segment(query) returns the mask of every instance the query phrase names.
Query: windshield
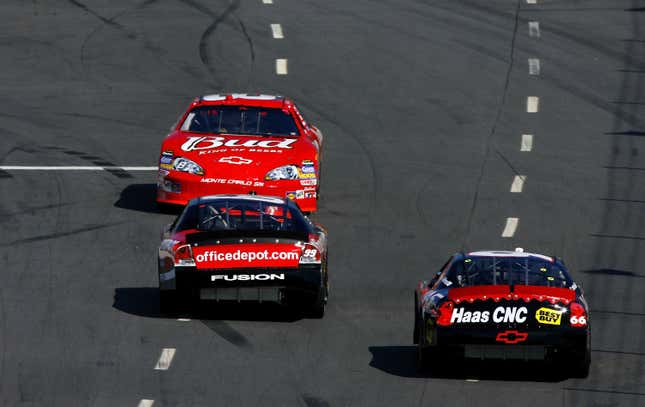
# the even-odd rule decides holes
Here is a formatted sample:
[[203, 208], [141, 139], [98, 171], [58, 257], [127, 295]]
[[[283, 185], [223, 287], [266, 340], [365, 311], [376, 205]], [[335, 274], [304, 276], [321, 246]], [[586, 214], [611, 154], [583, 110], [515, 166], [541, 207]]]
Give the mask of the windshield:
[[176, 231], [195, 229], [202, 231], [272, 231], [309, 233], [311, 228], [310, 224], [302, 214], [296, 209], [287, 204], [280, 204], [260, 200], [218, 199], [208, 202], [202, 202], [188, 206], [178, 221]]
[[525, 285], [559, 287], [565, 288], [570, 287], [573, 283], [566, 270], [557, 263], [533, 257], [504, 257], [483, 256], [479, 257], [468, 257], [454, 263], [444, 279], [448, 281], [448, 286], [457, 287], [463, 287], [483, 285]]
[[289, 136], [298, 136], [299, 132], [295, 122], [289, 112], [281, 109], [239, 106], [202, 106], [194, 109], [189, 113], [181, 127], [181, 130], [200, 133], [260, 135], [272, 136], [276, 135]]

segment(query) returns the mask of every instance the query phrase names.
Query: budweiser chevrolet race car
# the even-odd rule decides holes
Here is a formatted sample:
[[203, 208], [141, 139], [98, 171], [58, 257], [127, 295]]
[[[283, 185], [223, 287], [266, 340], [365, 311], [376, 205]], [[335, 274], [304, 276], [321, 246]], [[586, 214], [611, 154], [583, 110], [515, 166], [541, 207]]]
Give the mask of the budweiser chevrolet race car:
[[586, 377], [589, 371], [590, 359], [590, 324], [588, 307], [581, 290], [571, 278], [561, 259], [515, 250], [517, 251], [485, 251], [454, 254], [430, 282], [421, 282], [415, 292], [415, 310], [414, 341], [418, 346], [420, 368], [427, 367], [444, 356], [487, 359], [551, 360], [562, 364], [566, 371], [577, 377]]
[[256, 194], [290, 198], [298, 204], [302, 211], [311, 212], [316, 211], [320, 179], [320, 162], [323, 137], [321, 132], [305, 120], [293, 102], [282, 97], [267, 95], [228, 94], [223, 95], [215, 94], [195, 99], [163, 142], [160, 155], [157, 188], [157, 203], [184, 205], [191, 199], [200, 196], [225, 193]]
[[275, 302], [297, 307], [312, 317], [319, 318], [323, 316], [328, 294], [327, 255], [327, 233], [321, 226], [311, 222], [292, 200], [273, 197], [252, 195], [217, 195], [192, 199], [165, 233], [159, 249], [158, 262], [160, 299], [162, 312], [172, 312], [178, 305], [196, 300], [209, 300], [213, 302]]

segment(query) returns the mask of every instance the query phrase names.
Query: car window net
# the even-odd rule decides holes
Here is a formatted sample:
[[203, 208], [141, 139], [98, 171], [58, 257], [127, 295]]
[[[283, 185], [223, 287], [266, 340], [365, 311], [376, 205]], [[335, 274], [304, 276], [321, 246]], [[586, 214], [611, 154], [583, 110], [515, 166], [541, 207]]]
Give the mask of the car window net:
[[202, 106], [194, 109], [188, 114], [180, 130], [192, 132], [223, 134], [258, 135], [274, 136], [272, 135], [293, 136], [298, 136], [298, 129], [294, 120], [289, 112], [281, 109], [269, 108], [234, 106]]

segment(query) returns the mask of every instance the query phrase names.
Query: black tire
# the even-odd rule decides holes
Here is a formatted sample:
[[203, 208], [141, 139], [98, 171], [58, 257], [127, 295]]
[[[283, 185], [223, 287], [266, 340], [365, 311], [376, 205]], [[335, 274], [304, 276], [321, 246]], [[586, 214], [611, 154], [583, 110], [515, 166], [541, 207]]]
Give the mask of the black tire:
[[587, 378], [589, 374], [590, 368], [591, 355], [589, 350], [585, 350], [576, 354], [569, 362], [569, 366], [572, 377], [577, 378]]
[[314, 319], [322, 319], [324, 316], [326, 304], [326, 288], [321, 288], [318, 293], [315, 297], [306, 307], [306, 317]]
[[178, 297], [176, 291], [164, 290], [159, 290], [159, 310], [162, 315], [170, 315], [175, 314], [178, 310]]
[[418, 344], [419, 342], [419, 328], [420, 330], [418, 303], [418, 298], [416, 293], [415, 291], [414, 300], [414, 318], [413, 339], [413, 344]]

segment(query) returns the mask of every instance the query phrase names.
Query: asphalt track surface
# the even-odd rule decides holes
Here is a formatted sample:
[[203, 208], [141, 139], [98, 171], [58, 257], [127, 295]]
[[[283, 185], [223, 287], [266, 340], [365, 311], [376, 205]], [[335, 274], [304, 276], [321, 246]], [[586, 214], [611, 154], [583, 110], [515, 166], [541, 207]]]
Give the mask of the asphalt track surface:
[[[293, 97], [325, 134], [324, 180], [318, 220], [330, 229], [331, 298], [324, 320], [308, 320], [272, 307], [195, 311], [184, 321], [160, 315], [157, 304], [155, 253], [161, 229], [173, 216], [158, 213], [153, 203], [154, 171], [0, 171], [0, 404], [4, 406], [138, 406], [154, 400], [154, 406], [383, 406], [402, 405], [485, 406], [645, 406], [645, 270], [642, 256], [645, 238], [645, 1], [607, 0], [516, 1], [310, 0], [244, 0], [4, 0], [0, 5], [0, 165], [155, 166], [162, 136], [195, 95], [228, 90], [275, 92]], [[472, 365], [420, 376], [415, 369], [415, 352], [411, 342], [413, 286], [438, 269], [452, 252], [462, 249], [516, 248], [562, 256], [584, 288], [592, 308], [592, 365], [589, 379], [568, 379], [553, 367], [518, 364]], [[154, 370], [163, 348], [176, 349], [168, 370]], [[512, 237], [501, 236], [508, 217], [520, 219]], [[532, 151], [519, 151], [522, 134], [534, 135]], [[515, 175], [526, 176], [521, 193], [509, 192]], [[275, 59], [288, 59], [288, 75], [276, 75]], [[540, 97], [537, 113], [527, 113], [527, 96]], [[540, 59], [540, 75], [529, 75], [528, 58]], [[272, 39], [270, 24], [282, 24], [284, 39]]]

